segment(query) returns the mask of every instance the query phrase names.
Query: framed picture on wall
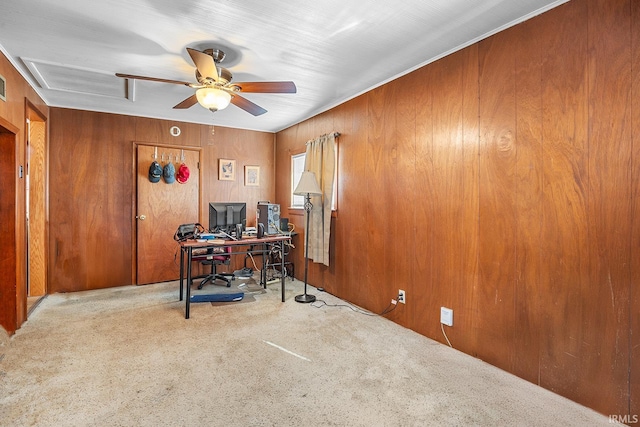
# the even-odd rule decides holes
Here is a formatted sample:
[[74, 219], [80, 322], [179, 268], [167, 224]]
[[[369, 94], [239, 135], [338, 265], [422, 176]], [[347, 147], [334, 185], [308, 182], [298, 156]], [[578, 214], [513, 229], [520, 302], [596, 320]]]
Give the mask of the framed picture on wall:
[[260, 186], [260, 166], [245, 166], [245, 186]]
[[219, 180], [224, 180], [235, 181], [235, 174], [236, 164], [235, 160], [225, 159], [219, 159]]

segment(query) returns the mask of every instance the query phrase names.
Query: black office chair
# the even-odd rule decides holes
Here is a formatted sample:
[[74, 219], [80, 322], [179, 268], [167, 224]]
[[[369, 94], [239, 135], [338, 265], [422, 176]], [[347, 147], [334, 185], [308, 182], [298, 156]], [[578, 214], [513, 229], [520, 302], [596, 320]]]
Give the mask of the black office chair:
[[192, 260], [199, 262], [203, 265], [210, 265], [211, 269], [210, 273], [202, 276], [198, 276], [197, 278], [203, 278], [203, 279], [198, 286], [197, 289], [201, 289], [206, 283], [215, 281], [217, 279], [224, 281], [227, 287], [231, 287], [231, 280], [235, 279], [234, 273], [217, 272], [217, 266], [222, 265], [230, 265], [231, 259], [231, 247], [225, 247], [223, 252], [214, 252], [213, 249], [208, 249], [206, 253], [192, 256]]

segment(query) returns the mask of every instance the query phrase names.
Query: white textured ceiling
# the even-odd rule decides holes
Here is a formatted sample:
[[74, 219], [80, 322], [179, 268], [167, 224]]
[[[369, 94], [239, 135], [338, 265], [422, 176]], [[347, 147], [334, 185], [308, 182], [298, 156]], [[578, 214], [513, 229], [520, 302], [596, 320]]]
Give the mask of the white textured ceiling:
[[[19, 0], [0, 4], [0, 48], [50, 106], [123, 114], [275, 132], [322, 112], [379, 85], [496, 32], [541, 13], [568, 0], [406, 0], [394, 2], [375, 0], [100, 0]], [[131, 88], [126, 87], [126, 80], [114, 76], [116, 72], [175, 80], [195, 82], [194, 66], [186, 51], [187, 47], [198, 49], [219, 48], [228, 55], [222, 64], [234, 74], [234, 81], [295, 81], [297, 94], [242, 94], [269, 112], [257, 118], [233, 105], [214, 114], [198, 105], [185, 110], [173, 110], [173, 106], [193, 94], [194, 89], [185, 86], [137, 80]]]

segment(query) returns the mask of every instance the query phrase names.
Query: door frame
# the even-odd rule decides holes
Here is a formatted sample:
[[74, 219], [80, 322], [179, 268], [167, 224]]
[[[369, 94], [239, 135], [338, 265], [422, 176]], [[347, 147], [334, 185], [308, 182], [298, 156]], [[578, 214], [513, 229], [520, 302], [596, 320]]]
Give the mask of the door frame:
[[[25, 116], [31, 122], [40, 122], [44, 128], [44, 145], [43, 149], [44, 153], [43, 179], [44, 193], [44, 218], [40, 218], [44, 223], [44, 236], [42, 236], [43, 250], [44, 289], [44, 294], [40, 296], [39, 301], [29, 307], [28, 312], [31, 312], [49, 292], [48, 286], [49, 282], [49, 220], [49, 142], [48, 121], [46, 116], [31, 102], [27, 99], [25, 102]], [[30, 258], [30, 229], [25, 230], [27, 240], [26, 247], [26, 281], [25, 301], [29, 296], [30, 276], [29, 272]], [[26, 167], [25, 176], [31, 175], [31, 157], [29, 152], [25, 153]], [[29, 140], [25, 140], [25, 147], [32, 147], [32, 144], [30, 132], [25, 132], [25, 136]], [[30, 203], [31, 197], [28, 200], [25, 193], [25, 202]], [[28, 228], [33, 221], [27, 223], [25, 217], [25, 223]], [[29, 192], [31, 193], [32, 183], [30, 179], [30, 187]], [[33, 210], [29, 209], [32, 215]], [[26, 129], [30, 129], [27, 125]]]
[[9, 144], [5, 147], [1, 147], [0, 153], [6, 148], [8, 155], [0, 156], [0, 170], [2, 175], [10, 175], [14, 178], [3, 189], [1, 203], [6, 204], [7, 210], [0, 210], [3, 214], [0, 219], [8, 228], [8, 234], [5, 238], [4, 247], [4, 261], [0, 263], [0, 326], [4, 328], [9, 335], [13, 335], [19, 326], [26, 318], [26, 283], [19, 283], [19, 279], [22, 275], [20, 269], [24, 262], [19, 259], [24, 257], [20, 250], [19, 240], [25, 236], [20, 224], [20, 187], [22, 183], [19, 176], [19, 169], [21, 165], [19, 157], [20, 149], [20, 143], [18, 135], [21, 130], [0, 116], [0, 144]]
[[[137, 272], [138, 259], [137, 244], [137, 230], [138, 222], [136, 217], [137, 213], [138, 199], [138, 172], [137, 167], [138, 163], [137, 154], [139, 146], [147, 146], [172, 149], [181, 149], [194, 151], [198, 151], [198, 164], [199, 164], [197, 176], [198, 180], [198, 218], [200, 223], [202, 223], [202, 202], [203, 198], [202, 177], [202, 170], [203, 172], [202, 161], [203, 151], [202, 147], [150, 142], [138, 141], [132, 141], [132, 179], [133, 185], [131, 209], [131, 231], [132, 242], [131, 251], [132, 255], [131, 260], [132, 264], [131, 269], [132, 274], [131, 283], [138, 285]], [[195, 174], [192, 173], [189, 178], [194, 177]]]

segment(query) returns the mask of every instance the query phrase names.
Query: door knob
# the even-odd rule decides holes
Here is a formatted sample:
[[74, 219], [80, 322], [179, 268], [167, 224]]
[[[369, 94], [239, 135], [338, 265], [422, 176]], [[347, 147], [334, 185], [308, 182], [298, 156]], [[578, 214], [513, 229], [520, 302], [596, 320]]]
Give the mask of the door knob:
[[146, 216], [144, 215], [139, 215], [141, 216], [136, 216], [136, 219], [145, 220], [146, 218]]

